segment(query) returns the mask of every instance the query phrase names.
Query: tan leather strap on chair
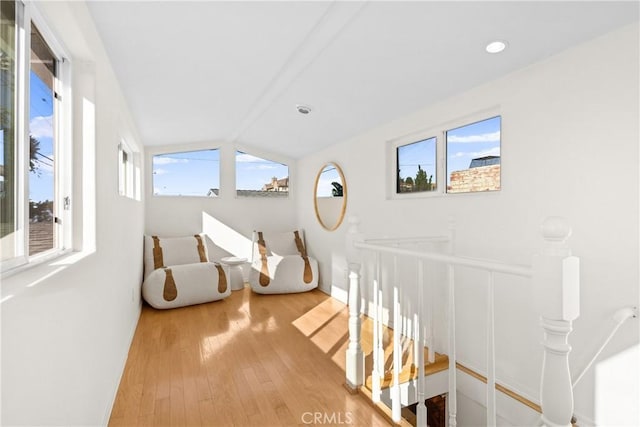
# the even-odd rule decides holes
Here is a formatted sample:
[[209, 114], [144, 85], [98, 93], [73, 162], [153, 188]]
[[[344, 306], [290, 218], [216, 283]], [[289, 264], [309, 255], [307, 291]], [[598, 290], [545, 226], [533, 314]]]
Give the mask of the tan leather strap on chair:
[[154, 269], [162, 268], [164, 265], [163, 258], [163, 254], [162, 250], [158, 236], [152, 236], [153, 242], [154, 244], [153, 251]]
[[267, 255], [266, 246], [263, 236], [263, 232], [258, 232], [258, 248], [261, 259], [261, 269], [259, 279], [259, 284], [264, 287], [268, 286], [270, 282], [268, 267]]
[[220, 264], [216, 263], [215, 265], [218, 272], [219, 277], [218, 284], [218, 292], [222, 294], [222, 293], [226, 292], [227, 288], [227, 282], [226, 275], [224, 271], [224, 270]]
[[178, 294], [176, 285], [170, 268], [165, 268], [164, 270], [166, 275], [164, 285], [163, 294], [163, 298], [167, 301], [172, 301], [176, 299]]
[[201, 236], [197, 234], [193, 236], [196, 238], [197, 242], [197, 248], [200, 260], [200, 262], [208, 262], [205, 251], [205, 249], [202, 238]]
[[298, 250], [305, 263], [304, 271], [303, 276], [303, 281], [308, 284], [313, 280], [313, 274], [308, 256], [307, 257], [306, 249], [300, 237], [298, 230], [294, 231], [295, 241]]

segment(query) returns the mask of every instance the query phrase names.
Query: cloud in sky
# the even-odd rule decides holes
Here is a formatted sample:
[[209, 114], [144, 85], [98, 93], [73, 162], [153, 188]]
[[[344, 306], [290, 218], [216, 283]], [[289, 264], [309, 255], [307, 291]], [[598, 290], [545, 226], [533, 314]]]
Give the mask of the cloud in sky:
[[50, 116], [38, 116], [34, 117], [30, 120], [29, 129], [30, 135], [39, 140], [45, 138], [53, 138], [53, 125], [52, 120], [53, 118], [51, 114]]
[[254, 156], [246, 153], [241, 153], [236, 155], [236, 163], [244, 163], [243, 170], [269, 170], [276, 169], [280, 167], [287, 167], [282, 164], [265, 159]]
[[263, 162], [261, 163], [268, 162], [268, 161], [264, 159], [245, 153], [241, 153], [236, 155], [236, 162], [245, 163], [254, 163], [259, 162], [257, 163]]
[[488, 133], [482, 134], [461, 136], [457, 135], [447, 135], [447, 142], [460, 143], [492, 143], [500, 141], [500, 130], [495, 132]]
[[154, 169], [153, 173], [156, 175], [163, 175], [169, 172], [165, 169], [157, 168], [159, 169]]
[[487, 150], [482, 151], [470, 152], [457, 152], [450, 157], [454, 158], [463, 158], [461, 157], [470, 158], [478, 158], [488, 156], [500, 156], [500, 147], [494, 147]]
[[153, 159], [153, 164], [156, 165], [164, 165], [178, 163], [188, 163], [189, 161], [188, 159], [176, 158], [164, 156], [154, 156]]

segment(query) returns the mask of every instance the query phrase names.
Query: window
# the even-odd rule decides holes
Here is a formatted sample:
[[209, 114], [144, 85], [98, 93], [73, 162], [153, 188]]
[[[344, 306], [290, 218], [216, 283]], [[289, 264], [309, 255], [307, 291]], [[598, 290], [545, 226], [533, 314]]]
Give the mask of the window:
[[37, 28], [32, 23], [31, 30], [31, 52], [29, 88], [30, 97], [29, 106], [29, 256], [57, 247], [57, 228], [54, 224], [57, 201], [55, 195], [56, 151], [56, 134], [54, 111], [55, 107], [54, 102], [56, 97], [57, 59]]
[[286, 165], [276, 162], [260, 158], [240, 151], [236, 151], [236, 193], [238, 197], [288, 197], [289, 191], [289, 171]]
[[437, 190], [436, 167], [436, 138], [432, 137], [424, 140], [404, 145], [401, 145], [396, 148], [396, 169], [397, 173], [396, 182], [396, 193], [406, 193], [432, 191]]
[[501, 116], [491, 118], [446, 131], [447, 159], [447, 193], [454, 193], [492, 191], [500, 190], [501, 183], [500, 162], [501, 132]]
[[214, 197], [219, 196], [220, 168], [220, 156], [218, 148], [204, 150], [153, 155], [153, 194], [157, 196], [181, 196]]
[[[61, 50], [51, 35], [42, 31], [41, 21], [31, 3], [3, 1], [1, 7], [2, 30], [0, 34], [0, 74], [1, 78], [0, 107], [1, 118], [0, 122], [0, 228], [2, 271], [29, 262], [33, 256], [56, 253], [70, 240], [62, 230], [63, 211], [70, 208], [69, 179], [62, 179], [60, 164], [65, 162], [62, 146], [69, 147], [70, 141], [66, 136], [62, 118], [68, 113], [61, 102], [67, 66], [62, 59]], [[64, 220], [70, 219], [70, 215], [66, 214]]]
[[18, 115], [16, 97], [17, 72], [16, 68], [17, 56], [17, 6], [14, 2], [2, 1], [0, 5], [2, 28], [0, 32], [0, 75], [1, 79], [0, 104], [0, 142], [2, 146], [0, 161], [0, 219], [1, 258], [3, 263], [16, 257], [19, 253], [18, 242], [19, 238], [18, 217], [17, 170], [17, 131], [16, 127]]
[[118, 147], [118, 159], [119, 181], [119, 194], [128, 198], [137, 199], [137, 190], [136, 192], [137, 185], [135, 173], [136, 170], [135, 165], [135, 155], [131, 149], [125, 141], [122, 141]]

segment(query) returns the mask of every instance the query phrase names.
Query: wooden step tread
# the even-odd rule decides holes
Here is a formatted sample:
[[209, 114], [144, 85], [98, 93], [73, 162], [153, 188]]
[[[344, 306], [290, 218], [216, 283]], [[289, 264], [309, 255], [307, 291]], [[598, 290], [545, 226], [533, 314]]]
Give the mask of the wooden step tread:
[[[424, 367], [426, 376], [431, 375], [448, 369], [449, 360], [447, 355], [436, 353], [435, 356], [435, 361], [432, 363], [426, 362]], [[412, 361], [408, 363], [405, 363], [399, 377], [399, 383], [402, 384], [417, 378], [418, 374], [416, 365]], [[380, 380], [380, 385], [381, 389], [391, 387], [393, 383], [393, 368], [391, 365], [385, 372], [383, 377]], [[372, 378], [370, 374], [366, 379], [365, 386], [370, 390], [372, 390]], [[424, 348], [424, 360], [428, 360], [428, 349]]]

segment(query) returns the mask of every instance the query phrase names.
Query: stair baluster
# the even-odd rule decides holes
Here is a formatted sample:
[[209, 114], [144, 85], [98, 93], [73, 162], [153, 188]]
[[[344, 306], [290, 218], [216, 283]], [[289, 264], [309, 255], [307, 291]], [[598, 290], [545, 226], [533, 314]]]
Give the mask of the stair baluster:
[[487, 426], [496, 426], [496, 400], [495, 377], [495, 335], [494, 312], [494, 276], [492, 271], [488, 271], [488, 278], [487, 303], [487, 388], [487, 410], [486, 414], [487, 420]]
[[402, 327], [402, 322], [400, 312], [400, 302], [398, 277], [397, 256], [394, 254], [393, 261], [394, 282], [393, 297], [393, 326], [394, 330], [393, 337], [393, 385], [391, 390], [392, 402], [392, 420], [398, 423], [401, 419], [401, 410], [400, 375], [402, 367], [402, 351], [400, 342]]
[[456, 371], [456, 349], [455, 342], [456, 338], [455, 329], [455, 303], [454, 266], [450, 264], [448, 266], [448, 318], [448, 325], [449, 341], [448, 345], [449, 369], [449, 383], [448, 398], [449, 420], [449, 427], [455, 427], [457, 424], [456, 418], [457, 416]]
[[427, 409], [425, 403], [426, 396], [425, 389], [426, 384], [424, 358], [425, 334], [420, 332], [426, 330], [425, 326], [420, 324], [424, 311], [424, 294], [423, 290], [424, 282], [424, 261], [417, 259], [418, 268], [417, 273], [417, 280], [419, 292], [418, 299], [418, 307], [417, 312], [414, 317], [415, 329], [415, 335], [414, 339], [415, 347], [415, 358], [418, 378], [416, 379], [417, 391], [416, 423], [418, 427], [427, 425]]
[[380, 278], [380, 253], [376, 251], [375, 258], [375, 270], [373, 284], [373, 307], [372, 311], [373, 325], [372, 372], [372, 399], [375, 404], [381, 401], [381, 388], [380, 384], [382, 371], [380, 369], [381, 363], [380, 359], [381, 355], [379, 350], [382, 346], [381, 326], [382, 320], [380, 316], [381, 314], [381, 295], [379, 282]]

